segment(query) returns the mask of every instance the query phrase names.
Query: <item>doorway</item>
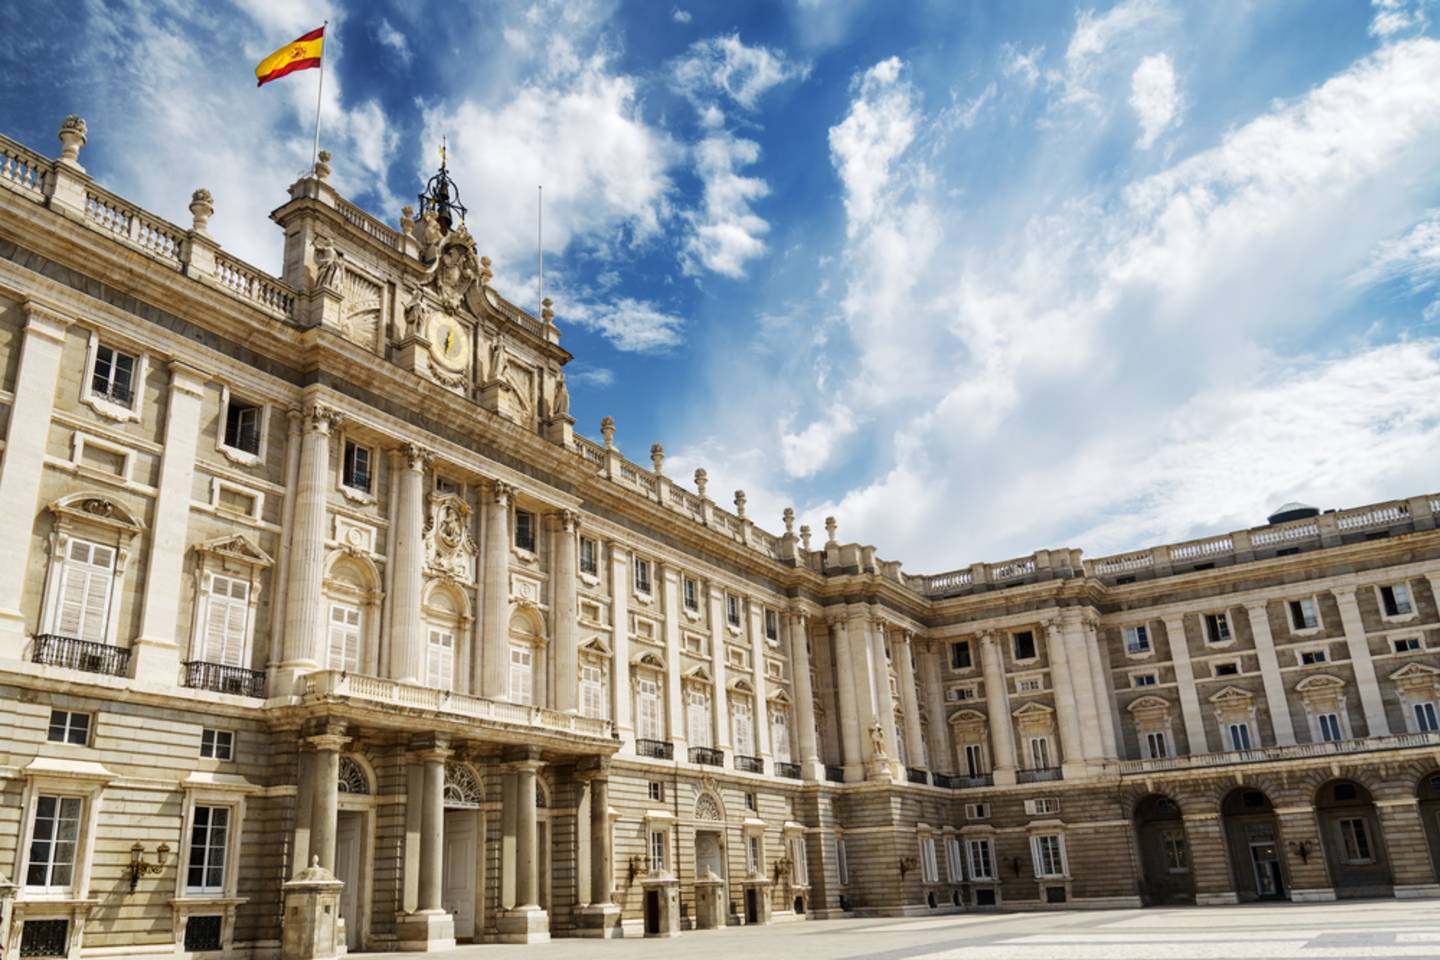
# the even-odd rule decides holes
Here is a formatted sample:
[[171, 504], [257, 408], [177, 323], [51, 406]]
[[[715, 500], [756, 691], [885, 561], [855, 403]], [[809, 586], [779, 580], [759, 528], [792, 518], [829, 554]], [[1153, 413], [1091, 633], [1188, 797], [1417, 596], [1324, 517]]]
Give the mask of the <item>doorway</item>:
[[456, 940], [473, 941], [476, 934], [477, 870], [477, 851], [479, 839], [479, 811], [466, 809], [449, 809], [445, 811], [444, 823], [442, 905], [453, 917]]
[[365, 813], [358, 810], [340, 810], [337, 815], [336, 834], [335, 875], [344, 883], [340, 899], [340, 914], [345, 922], [345, 939], [348, 952], [363, 949], [365, 918], [361, 915], [365, 899], [362, 865], [365, 861]]
[[1283, 849], [1273, 805], [1264, 791], [1242, 786], [1231, 791], [1221, 804], [1222, 820], [1232, 868], [1232, 880], [1235, 892], [1241, 901], [1286, 899], [1288, 895]]
[[1317, 791], [1315, 808], [1327, 869], [1338, 898], [1393, 896], [1393, 881], [1377, 811], [1371, 794], [1363, 785], [1352, 780], [1341, 779], [1328, 782]]
[[[1284, 896], [1284, 885], [1275, 839], [1262, 837], [1250, 840], [1249, 849], [1256, 891], [1259, 899], [1278, 899]], [[1256, 834], [1265, 834], [1269, 831], [1256, 830]]]
[[758, 923], [759, 908], [758, 905], [758, 894], [756, 888], [750, 887], [745, 890], [745, 922], [748, 924], [754, 924]]
[[1169, 796], [1151, 793], [1136, 804], [1134, 820], [1141, 871], [1141, 900], [1147, 905], [1193, 903], [1195, 898], [1188, 846], [1181, 809]]
[[658, 935], [660, 931], [660, 895], [658, 891], [653, 889], [645, 892], [644, 901], [644, 927], [646, 935]]

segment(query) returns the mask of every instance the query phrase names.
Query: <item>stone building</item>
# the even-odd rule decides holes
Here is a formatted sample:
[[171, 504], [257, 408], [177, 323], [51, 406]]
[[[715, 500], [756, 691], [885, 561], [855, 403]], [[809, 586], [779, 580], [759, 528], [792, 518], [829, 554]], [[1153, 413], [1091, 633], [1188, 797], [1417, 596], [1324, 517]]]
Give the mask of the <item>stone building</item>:
[[699, 927], [866, 913], [1440, 894], [1440, 609], [1440, 494], [1327, 513], [1292, 506], [1251, 530], [1091, 560], [1068, 548], [921, 577], [826, 528], [822, 541], [787, 511], [778, 536], [710, 497], [702, 470], [692, 490], [666, 475], [658, 444], [645, 467], [622, 457], [607, 417], [599, 444], [574, 434], [559, 330], [547, 302], [538, 319], [501, 296], [444, 170], [394, 228], [350, 204], [330, 185], [327, 155], [271, 215], [284, 233], [284, 276], [271, 277], [224, 252], [206, 230], [219, 199], [196, 190], [189, 228], [164, 221], [104, 189], [80, 165], [86, 125], [68, 118], [56, 160], [0, 137], [0, 546], [0, 870], [8, 912], [0, 942], [20, 956], [282, 952], [282, 884], [313, 864], [343, 880], [339, 909], [349, 950], [442, 948], [456, 941], [532, 942], [551, 936], [669, 935]]

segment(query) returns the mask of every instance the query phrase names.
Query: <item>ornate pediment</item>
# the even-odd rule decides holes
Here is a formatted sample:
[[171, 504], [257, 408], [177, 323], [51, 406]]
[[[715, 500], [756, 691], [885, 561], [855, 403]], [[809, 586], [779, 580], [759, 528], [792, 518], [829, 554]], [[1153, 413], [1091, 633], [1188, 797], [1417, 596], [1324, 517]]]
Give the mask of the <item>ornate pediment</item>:
[[648, 668], [662, 671], [666, 668], [664, 662], [657, 655], [647, 652], [637, 656], [632, 659], [632, 666]]
[[684, 672], [682, 678], [687, 681], [698, 684], [710, 685], [713, 681], [713, 677], [706, 665], [700, 664]]
[[209, 540], [196, 545], [196, 553], [212, 555], [223, 560], [230, 560], [251, 566], [266, 567], [272, 565], [273, 561], [267, 554], [243, 535], [234, 535]]
[[1254, 698], [1253, 694], [1241, 688], [1232, 685], [1224, 688], [1208, 698], [1210, 702], [1218, 706], [1229, 705], [1248, 705], [1253, 702]]
[[961, 709], [950, 715], [948, 722], [953, 725], [966, 724], [984, 724], [988, 723], [988, 719], [986, 715], [978, 711], [971, 709]]
[[1295, 690], [1302, 692], [1331, 691], [1339, 691], [1345, 687], [1345, 682], [1336, 676], [1328, 674], [1319, 674], [1307, 678], [1296, 684]]
[[431, 213], [426, 213], [421, 222], [422, 257], [430, 263], [422, 283], [422, 288], [430, 290], [443, 308], [457, 312], [463, 307], [476, 318], [486, 316], [491, 312], [485, 309], [484, 289], [490, 278], [488, 257], [483, 260], [478, 256], [474, 239], [463, 225], [447, 233], [440, 230]]
[[1160, 697], [1151, 695], [1140, 697], [1128, 705], [1126, 709], [1133, 714], [1148, 713], [1169, 712], [1171, 706], [1169, 702]]
[[470, 508], [461, 497], [453, 493], [433, 493], [429, 499], [429, 514], [424, 531], [424, 541], [427, 565], [437, 575], [467, 582], [474, 580], [474, 566], [477, 548], [470, 531]]
[[588, 654], [600, 657], [607, 658], [612, 657], [612, 652], [609, 646], [603, 640], [598, 637], [591, 637], [579, 645], [579, 651], [583, 654]]

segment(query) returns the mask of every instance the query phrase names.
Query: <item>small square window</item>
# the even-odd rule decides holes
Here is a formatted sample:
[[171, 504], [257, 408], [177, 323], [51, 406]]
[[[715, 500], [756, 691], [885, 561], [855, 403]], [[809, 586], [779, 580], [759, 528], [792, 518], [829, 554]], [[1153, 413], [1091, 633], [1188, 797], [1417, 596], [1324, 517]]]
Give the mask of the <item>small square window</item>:
[[228, 402], [225, 414], [224, 446], [257, 456], [260, 451], [262, 407], [239, 400], [231, 396]]
[[1288, 606], [1290, 614], [1292, 628], [1297, 631], [1314, 629], [1319, 626], [1318, 612], [1314, 600], [1308, 598], [1289, 602]]
[[1132, 684], [1135, 688], [1153, 686], [1157, 684], [1157, 676], [1153, 673], [1146, 673], [1142, 674], [1137, 674], [1132, 676]]
[[211, 729], [203, 729], [202, 734], [200, 753], [201, 757], [225, 761], [233, 760], [233, 732]]
[[103, 345], [97, 346], [91, 381], [91, 393], [105, 398], [124, 407], [131, 407], [134, 397], [134, 376], [136, 364], [135, 357]]
[[1017, 661], [1036, 659], [1037, 654], [1034, 635], [1032, 631], [1020, 631], [1012, 635], [1014, 658]]
[[1211, 644], [1220, 644], [1228, 642], [1231, 638], [1231, 633], [1228, 621], [1228, 615], [1224, 613], [1217, 613], [1204, 616], [1207, 642]]
[[580, 571], [591, 576], [598, 575], [598, 545], [595, 540], [582, 537], [579, 542], [580, 548]]
[[514, 544], [517, 549], [534, 552], [536, 547], [535, 515], [528, 511], [516, 509], [515, 513]]
[[1238, 675], [1240, 671], [1238, 662], [1233, 661], [1217, 662], [1213, 666], [1215, 676], [1231, 676]]
[[1406, 637], [1393, 640], [1393, 646], [1396, 653], [1405, 653], [1417, 651], [1422, 649], [1421, 641], [1419, 637]]
[[52, 710], [47, 737], [48, 741], [82, 746], [88, 744], [91, 720], [91, 716], [87, 713], [58, 710]]
[[962, 670], [972, 668], [973, 664], [970, 642], [967, 640], [950, 643], [950, 664], [952, 670]]
[[1398, 585], [1381, 586], [1379, 590], [1383, 609], [1386, 616], [1390, 617], [1407, 616], [1414, 612], [1408, 589], [1405, 585]]
[[1151, 652], [1151, 645], [1147, 626], [1143, 625], [1124, 627], [1124, 633], [1127, 653], [1131, 655], [1137, 655]]
[[1300, 652], [1300, 662], [1304, 665], [1310, 665], [1324, 663], [1327, 659], [1326, 651], [1322, 649], [1306, 650]]
[[656, 781], [650, 781], [648, 784], [648, 799], [651, 801], [660, 802], [664, 802], [664, 783]]
[[371, 492], [373, 480], [372, 469], [372, 451], [368, 448], [348, 439], [344, 442], [342, 468], [342, 483], [349, 488], [367, 493]]

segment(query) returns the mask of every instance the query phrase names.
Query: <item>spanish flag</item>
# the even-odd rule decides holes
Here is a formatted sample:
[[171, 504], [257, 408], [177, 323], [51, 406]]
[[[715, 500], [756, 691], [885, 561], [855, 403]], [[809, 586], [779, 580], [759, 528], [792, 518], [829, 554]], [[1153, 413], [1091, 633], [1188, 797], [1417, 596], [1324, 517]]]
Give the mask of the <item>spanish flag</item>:
[[261, 86], [295, 71], [320, 67], [321, 61], [325, 26], [323, 26], [305, 34], [266, 57], [256, 68], [257, 86]]

